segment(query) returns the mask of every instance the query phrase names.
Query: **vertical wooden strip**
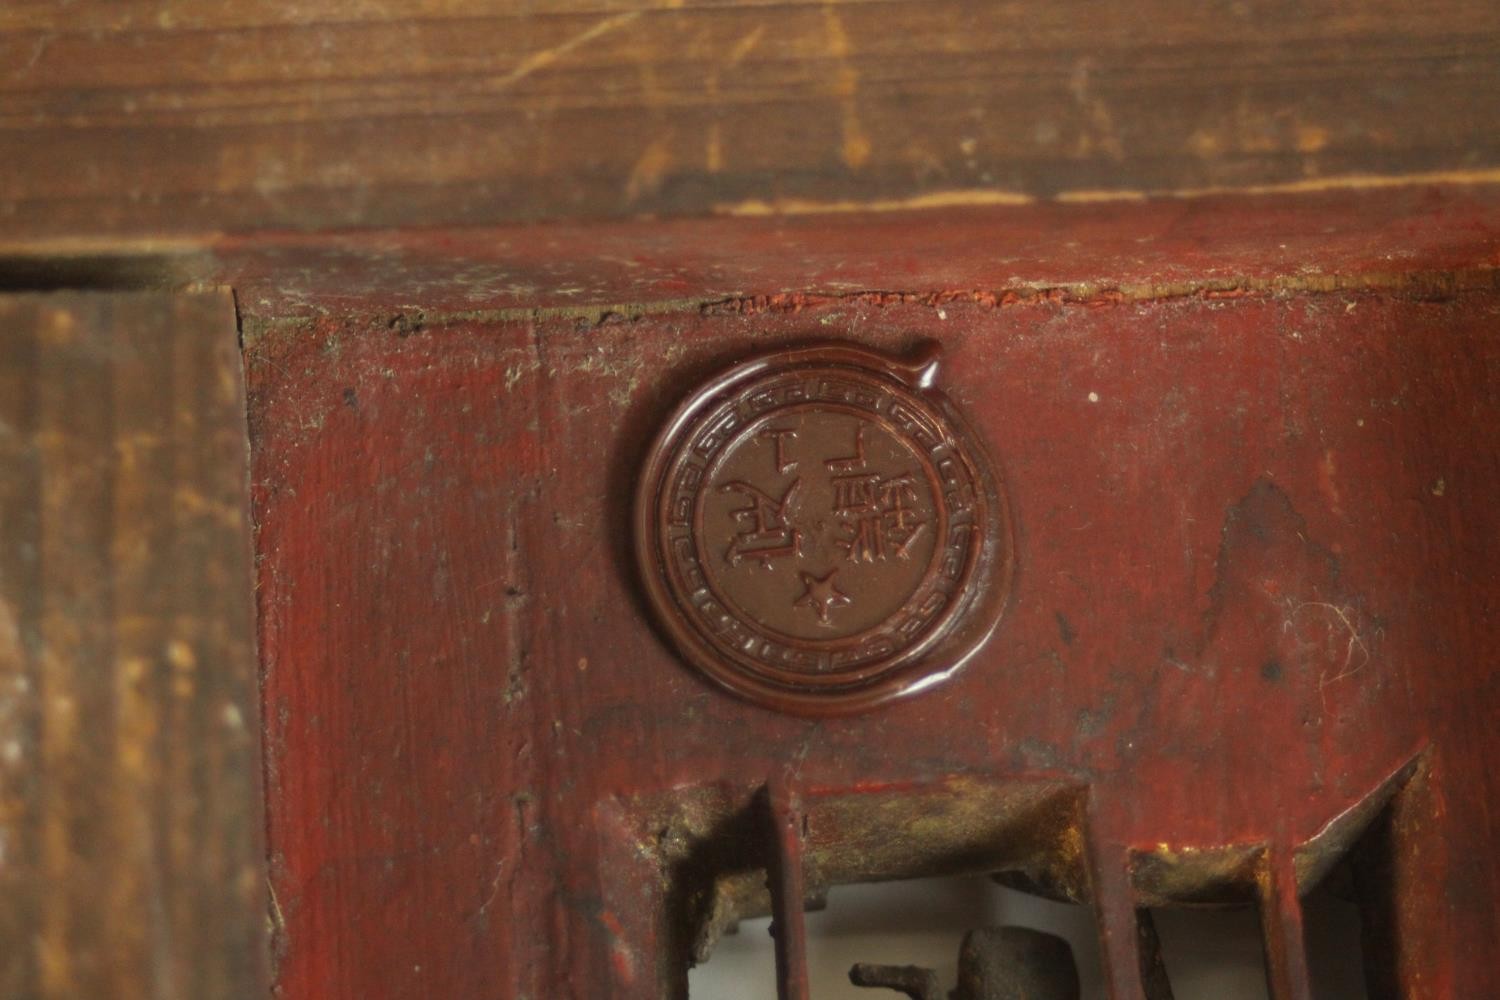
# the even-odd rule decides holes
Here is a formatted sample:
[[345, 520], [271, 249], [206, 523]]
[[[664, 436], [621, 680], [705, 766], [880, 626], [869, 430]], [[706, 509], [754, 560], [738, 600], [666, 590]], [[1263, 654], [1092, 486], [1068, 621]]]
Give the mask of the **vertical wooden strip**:
[[796, 791], [784, 782], [773, 782], [766, 790], [773, 841], [769, 868], [778, 993], [779, 1000], [808, 1000], [809, 990], [806, 948], [805, 912], [806, 890], [803, 863], [803, 813]]
[[1141, 928], [1125, 848], [1091, 839], [1093, 901], [1101, 945], [1101, 958], [1109, 997], [1113, 1000], [1162, 1000], [1146, 992], [1143, 971], [1144, 962], [1141, 947]]
[[[41, 469], [39, 555], [42, 574], [40, 696], [42, 708], [42, 872], [48, 885], [37, 939], [44, 996], [114, 996], [134, 1000], [143, 993], [136, 981], [111, 982], [111, 968], [140, 967], [146, 959], [136, 924], [120, 934], [120, 909], [138, 910], [136, 882], [142, 875], [135, 857], [120, 857], [120, 820], [110, 801], [118, 766], [111, 742], [114, 724], [112, 596], [109, 560], [111, 495], [114, 465], [110, 349], [100, 329], [112, 324], [107, 301], [85, 311], [54, 300], [41, 307], [38, 320], [38, 425], [36, 433]], [[106, 869], [117, 859], [123, 862], [115, 873]]]
[[1312, 1000], [1305, 941], [1302, 906], [1298, 891], [1292, 850], [1274, 845], [1264, 854], [1257, 877], [1261, 925], [1265, 951], [1268, 988], [1271, 1000]]
[[[113, 526], [109, 564], [113, 578], [115, 637], [113, 811], [119, 856], [129, 860], [112, 884], [111, 915], [120, 916], [151, 890], [139, 877], [158, 868], [152, 829], [161, 826], [155, 803], [170, 779], [156, 765], [160, 749], [155, 746], [164, 730], [156, 645], [162, 617], [169, 614], [170, 522], [153, 516], [153, 484], [173, 481], [169, 444], [163, 434], [163, 413], [172, 403], [166, 387], [173, 368], [162, 337], [141, 336], [135, 328], [116, 330], [114, 419], [115, 423]], [[110, 932], [117, 949], [139, 956], [165, 943], [159, 940], [163, 921], [138, 921], [134, 926], [119, 920]], [[161, 331], [162, 319], [157, 315], [146, 329]]]
[[0, 387], [9, 390], [0, 409], [0, 590], [0, 686], [0, 752], [4, 759], [13, 736], [21, 766], [0, 768], [0, 844], [20, 846], [0, 867], [6, 917], [0, 918], [0, 986], [21, 1000], [248, 997], [264, 993], [264, 885], [246, 491], [247, 442], [232, 304], [226, 295], [152, 294], [0, 297]]
[[36, 440], [38, 339], [35, 321], [13, 316], [14, 321], [0, 327], [0, 950], [0, 996], [37, 997], [40, 986], [31, 937], [41, 921], [42, 881], [38, 863], [39, 814], [37, 807], [43, 787], [39, 756], [41, 733], [39, 678], [40, 563], [38, 558], [40, 466]]

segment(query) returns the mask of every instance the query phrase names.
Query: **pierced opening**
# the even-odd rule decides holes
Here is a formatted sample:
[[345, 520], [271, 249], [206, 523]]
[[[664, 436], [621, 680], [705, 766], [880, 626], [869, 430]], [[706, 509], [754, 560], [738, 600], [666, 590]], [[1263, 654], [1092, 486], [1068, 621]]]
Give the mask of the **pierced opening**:
[[1350, 866], [1346, 863], [1339, 866], [1303, 900], [1304, 927], [1312, 994], [1316, 1000], [1368, 1000], [1362, 939], [1363, 925]]
[[[1134, 905], [1138, 916], [1140, 975], [1152, 1000], [1256, 1000], [1302, 996], [1380, 1000], [1398, 997], [1396, 875], [1414, 849], [1398, 818], [1424, 806], [1425, 780], [1411, 781], [1417, 763], [1399, 769], [1312, 839], [1295, 847], [1257, 842], [1134, 852], [1128, 890], [1101, 904], [1084, 870], [1084, 797], [1078, 788], [1054, 783], [1010, 784], [951, 779], [933, 784], [820, 792], [807, 798], [764, 789], [709, 786], [638, 802], [614, 818], [631, 848], [605, 892], [633, 923], [622, 932], [664, 943], [655, 972], [664, 998], [775, 997], [779, 963], [787, 996], [820, 1000], [904, 994], [924, 1000], [945, 1000], [967, 970], [1057, 967], [1045, 959], [1061, 947], [1069, 977], [1063, 996], [1102, 1000], [1096, 907]], [[776, 947], [769, 913], [775, 908], [792, 929]], [[856, 962], [862, 984], [897, 991], [871, 993], [845, 981]], [[657, 893], [650, 909], [639, 906], [642, 880]], [[1019, 996], [1053, 996], [1051, 985]], [[968, 987], [958, 996], [990, 996]]]
[[1226, 908], [1157, 908], [1150, 911], [1160, 943], [1163, 960], [1175, 1000], [1269, 1000], [1266, 967], [1259, 914], [1255, 906]]
[[[1067, 942], [1072, 951], [1083, 1000], [1105, 1000], [1095, 921], [1089, 907], [1047, 900], [1003, 886], [979, 875], [838, 886], [827, 892], [826, 903], [806, 916], [810, 990], [815, 1000], [882, 1000], [901, 996], [893, 990], [862, 988], [850, 983], [850, 968], [858, 963], [921, 967], [936, 972], [942, 998], [958, 983], [960, 947], [967, 932], [985, 927], [1024, 927], [1047, 932]], [[776, 996], [774, 949], [769, 917], [744, 921], [718, 941], [708, 961], [689, 972], [690, 1000], [773, 1000]]]

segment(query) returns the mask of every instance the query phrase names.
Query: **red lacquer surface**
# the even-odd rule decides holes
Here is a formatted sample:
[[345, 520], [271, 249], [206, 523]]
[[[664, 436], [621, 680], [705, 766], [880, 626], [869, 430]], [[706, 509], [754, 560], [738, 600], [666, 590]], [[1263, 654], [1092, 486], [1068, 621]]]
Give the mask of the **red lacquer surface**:
[[[279, 988], [284, 998], [656, 997], [659, 887], [620, 879], [643, 868], [630, 836], [632, 802], [714, 782], [745, 790], [790, 774], [805, 796], [971, 776], [999, 782], [1059, 779], [1088, 788], [1088, 846], [1120, 996], [1135, 988], [1120, 956], [1126, 852], [1165, 845], [1302, 844], [1415, 757], [1423, 769], [1422, 827], [1400, 865], [1399, 976], [1412, 997], [1485, 997], [1500, 991], [1491, 950], [1499, 937], [1500, 845], [1492, 815], [1499, 537], [1494, 509], [1500, 490], [1500, 296], [1483, 290], [1439, 295], [1432, 288], [1016, 305], [841, 301], [731, 315], [691, 310], [598, 325], [565, 318], [527, 322], [431, 315], [419, 332], [329, 318], [261, 334], [249, 347], [272, 877], [279, 917]], [[1013, 596], [995, 636], [951, 683], [890, 707], [826, 721], [783, 716], [720, 693], [677, 659], [644, 610], [631, 556], [630, 496], [651, 435], [683, 395], [704, 376], [764, 347], [833, 338], [896, 352], [938, 342], [944, 390], [977, 429], [1006, 483], [1017, 535]], [[1461, 256], [1484, 266], [1493, 248]]]

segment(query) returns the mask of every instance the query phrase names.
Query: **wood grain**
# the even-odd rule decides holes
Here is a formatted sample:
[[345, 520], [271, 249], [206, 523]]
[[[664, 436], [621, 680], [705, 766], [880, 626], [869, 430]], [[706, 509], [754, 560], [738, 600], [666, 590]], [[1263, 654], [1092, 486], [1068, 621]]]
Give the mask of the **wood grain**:
[[257, 714], [245, 484], [247, 448], [232, 302], [217, 294], [0, 295], [0, 995], [21, 1000], [252, 997], [263, 992], [265, 917]]
[[[1087, 789], [1086, 813], [1060, 842], [1087, 860], [1117, 997], [1138, 1000], [1158, 981], [1142, 966], [1137, 856], [1253, 858], [1263, 846], [1283, 853], [1273, 934], [1282, 997], [1303, 989], [1284, 852], [1305, 849], [1417, 759], [1427, 792], [1401, 802], [1366, 926], [1383, 929], [1370, 954], [1410, 1000], [1496, 995], [1500, 981], [1489, 947], [1500, 928], [1491, 733], [1500, 698], [1488, 652], [1496, 640], [1500, 408], [1494, 283], [1485, 288], [1263, 290], [1127, 300], [1034, 297], [1011, 306], [899, 296], [812, 300], [781, 309], [665, 312], [596, 325], [565, 317], [446, 316], [417, 331], [343, 313], [307, 318], [295, 336], [265, 336], [248, 352], [274, 882], [285, 913], [278, 984], [287, 1000], [442, 997], [681, 998], [686, 957], [665, 928], [683, 874], [750, 857], [735, 836], [758, 787], [795, 767], [815, 842], [835, 841], [816, 804], [837, 797], [887, 835], [902, 822], [880, 799], [951, 782], [1021, 788], [1057, 781]], [[995, 638], [951, 681], [907, 702], [849, 718], [809, 721], [744, 704], [701, 681], [651, 625], [630, 553], [629, 497], [652, 434], [699, 381], [755, 351], [832, 336], [895, 352], [933, 341], [944, 348], [939, 384], [986, 442], [1005, 482], [1017, 523], [1017, 589]], [[1184, 876], [1177, 900], [1220, 879], [1256, 899], [1249, 877], [1210, 865]], [[853, 829], [845, 879], [874, 878], [868, 835]], [[929, 815], [913, 859], [951, 827]]]
[[1167, 0], [1119, 5], [971, 0], [677, 4], [620, 0], [498, 5], [477, 0], [392, 0], [377, 4], [131, 0], [26, 0], [0, 9], [0, 248], [40, 250], [101, 240], [168, 244], [220, 231], [504, 223], [542, 219], [1023, 203], [1035, 199], [1404, 183], [1414, 177], [1464, 182], [1500, 177], [1494, 96], [1500, 89], [1500, 8], [1486, 0], [1441, 0], [1425, 5], [1326, 0], [1303, 4]]

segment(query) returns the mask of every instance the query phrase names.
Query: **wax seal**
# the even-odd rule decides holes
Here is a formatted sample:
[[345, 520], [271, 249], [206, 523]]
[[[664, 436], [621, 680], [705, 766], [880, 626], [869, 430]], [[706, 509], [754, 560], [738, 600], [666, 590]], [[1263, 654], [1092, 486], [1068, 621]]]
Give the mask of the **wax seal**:
[[923, 688], [950, 676], [987, 639], [997, 623], [1008, 589], [1013, 545], [1004, 496], [978, 441], [934, 385], [938, 368], [935, 350], [909, 361], [853, 346], [821, 345], [775, 352], [742, 362], [698, 388], [668, 421], [649, 454], [637, 496], [635, 543], [647, 596], [672, 641], [692, 664], [731, 692], [781, 710], [815, 713], [862, 709]]

